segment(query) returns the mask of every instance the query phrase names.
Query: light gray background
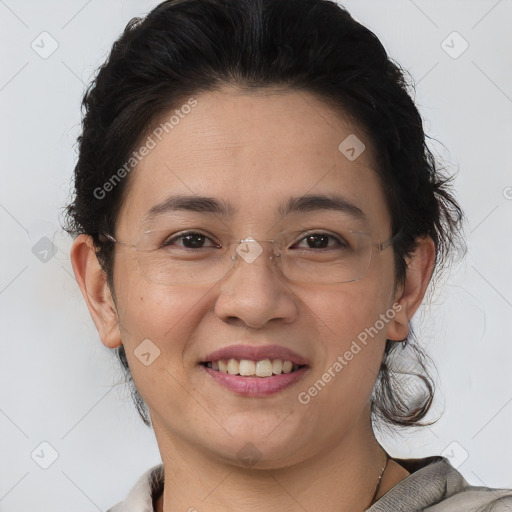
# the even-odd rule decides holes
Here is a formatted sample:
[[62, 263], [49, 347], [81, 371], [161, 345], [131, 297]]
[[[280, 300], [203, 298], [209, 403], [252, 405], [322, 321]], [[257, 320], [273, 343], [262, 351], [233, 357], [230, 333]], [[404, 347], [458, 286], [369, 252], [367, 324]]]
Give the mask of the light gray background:
[[[1, 152], [0, 225], [2, 240], [0, 275], [1, 346], [0, 371], [0, 511], [102, 511], [122, 499], [141, 472], [161, 461], [153, 433], [140, 422], [124, 385], [114, 385], [121, 375], [112, 353], [101, 344], [72, 275], [69, 259], [70, 239], [59, 231], [59, 209], [67, 203], [75, 157], [74, 144], [80, 128], [80, 103], [84, 88], [130, 18], [148, 12], [157, 2], [141, 0], [38, 1], [0, 0], [0, 144]], [[468, 256], [440, 286], [429, 307], [422, 307], [415, 320], [422, 343], [436, 362], [440, 375], [439, 397], [433, 414], [445, 411], [441, 420], [431, 428], [380, 438], [392, 455], [402, 457], [445, 454], [472, 484], [512, 488], [512, 384], [512, 340], [510, 324], [512, 313], [512, 80], [512, 0], [449, 1], [403, 0], [390, 1], [350, 0], [344, 3], [354, 16], [377, 34], [393, 58], [411, 73], [416, 83], [416, 99], [429, 134], [443, 143], [433, 148], [457, 174], [456, 194], [468, 216]], [[41, 442], [49, 443], [59, 456], [46, 470], [39, 466], [52, 462], [52, 449]], [[52, 55], [39, 55], [50, 50], [53, 38], [59, 46]], [[54, 241], [56, 254], [45, 253], [48, 248], [48, 238]]]

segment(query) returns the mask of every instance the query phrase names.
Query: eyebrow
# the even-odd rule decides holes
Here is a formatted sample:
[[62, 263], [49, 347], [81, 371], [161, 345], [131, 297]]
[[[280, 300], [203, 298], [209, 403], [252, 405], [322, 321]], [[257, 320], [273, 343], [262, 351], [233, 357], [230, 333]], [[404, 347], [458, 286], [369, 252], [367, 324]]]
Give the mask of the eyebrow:
[[[322, 210], [331, 210], [340, 211], [349, 215], [358, 220], [366, 221], [368, 220], [364, 212], [357, 206], [343, 196], [318, 194], [314, 195], [309, 194], [298, 197], [292, 197], [279, 205], [277, 209], [279, 215], [283, 216], [292, 213], [308, 212]], [[176, 211], [188, 211], [204, 213], [213, 213], [217, 215], [225, 217], [234, 215], [240, 210], [224, 200], [219, 200], [212, 197], [200, 196], [174, 195], [169, 197], [162, 202], [152, 207], [145, 216], [145, 220], [149, 220], [161, 214]]]
[[317, 195], [307, 195], [289, 198], [288, 200], [279, 206], [278, 211], [280, 215], [284, 216], [290, 213], [307, 212], [321, 210], [331, 210], [340, 211], [349, 215], [359, 220], [368, 221], [365, 213], [357, 206], [344, 197], [337, 195], [327, 195], [319, 194]]
[[225, 201], [216, 199], [212, 197], [179, 195], [175, 195], [169, 197], [162, 202], [152, 207], [145, 215], [145, 220], [149, 220], [161, 214], [176, 211], [187, 211], [212, 213], [223, 216], [231, 216], [238, 210]]

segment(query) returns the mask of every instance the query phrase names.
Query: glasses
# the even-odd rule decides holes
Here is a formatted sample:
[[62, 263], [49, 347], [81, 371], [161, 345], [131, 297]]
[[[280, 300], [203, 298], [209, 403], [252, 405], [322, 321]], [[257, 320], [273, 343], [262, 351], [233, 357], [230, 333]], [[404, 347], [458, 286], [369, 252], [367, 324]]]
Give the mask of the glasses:
[[219, 240], [198, 230], [191, 230], [173, 234], [172, 230], [145, 231], [135, 244], [124, 243], [107, 234], [100, 235], [100, 240], [107, 240], [135, 253], [142, 273], [149, 281], [166, 285], [188, 285], [212, 283], [221, 280], [238, 264], [252, 264], [265, 259], [269, 262], [272, 271], [292, 282], [326, 284], [337, 284], [358, 281], [366, 275], [374, 256], [393, 244], [398, 234], [384, 242], [374, 242], [368, 233], [344, 229], [339, 230], [335, 233], [316, 230], [300, 234], [283, 232], [276, 239], [258, 240], [250, 237], [240, 240]]

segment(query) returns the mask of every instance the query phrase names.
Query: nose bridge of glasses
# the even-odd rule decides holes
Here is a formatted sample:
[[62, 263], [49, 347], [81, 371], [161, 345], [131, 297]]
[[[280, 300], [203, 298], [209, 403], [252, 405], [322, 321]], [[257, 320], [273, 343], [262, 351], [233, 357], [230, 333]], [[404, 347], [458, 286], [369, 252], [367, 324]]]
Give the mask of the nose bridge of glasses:
[[233, 242], [235, 249], [231, 256], [233, 261], [240, 259], [250, 264], [257, 260], [265, 251], [264, 247], [265, 245], [270, 248], [271, 252], [269, 259], [274, 259], [274, 256], [279, 256], [279, 249], [276, 254], [276, 241], [272, 239], [257, 240], [250, 236], [243, 239]]

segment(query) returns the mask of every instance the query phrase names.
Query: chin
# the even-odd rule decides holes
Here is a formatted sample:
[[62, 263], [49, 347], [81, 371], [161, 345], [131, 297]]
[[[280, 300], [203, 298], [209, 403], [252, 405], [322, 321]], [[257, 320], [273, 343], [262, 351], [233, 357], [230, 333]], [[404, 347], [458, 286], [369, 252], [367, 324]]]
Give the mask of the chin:
[[225, 463], [243, 468], [266, 469], [285, 467], [308, 457], [306, 454], [302, 454], [298, 447], [308, 445], [307, 440], [298, 438], [297, 433], [281, 432], [279, 427], [274, 430], [258, 430], [257, 425], [245, 430], [240, 429], [230, 437], [226, 435], [216, 439], [210, 437], [206, 440], [205, 451], [209, 451], [215, 458], [219, 458]]
[[301, 460], [296, 449], [296, 441], [287, 446], [282, 444], [277, 447], [272, 444], [272, 446], [268, 446], [263, 443], [254, 443], [251, 441], [243, 441], [234, 441], [237, 447], [222, 447], [216, 446], [213, 452], [214, 456], [220, 459], [226, 464], [245, 469], [265, 470], [283, 468], [298, 462]]

